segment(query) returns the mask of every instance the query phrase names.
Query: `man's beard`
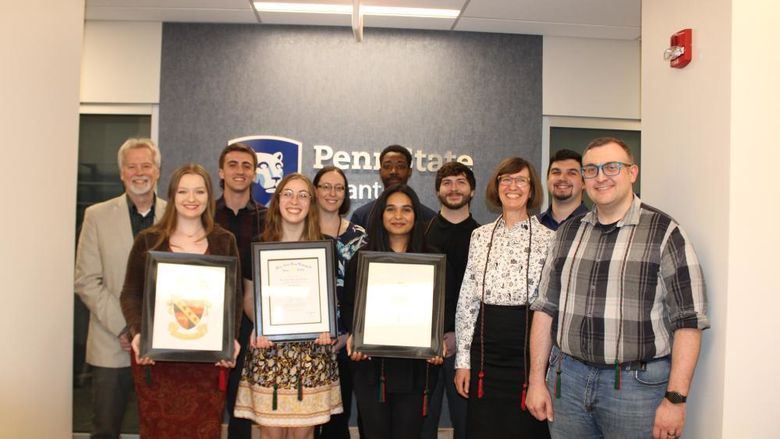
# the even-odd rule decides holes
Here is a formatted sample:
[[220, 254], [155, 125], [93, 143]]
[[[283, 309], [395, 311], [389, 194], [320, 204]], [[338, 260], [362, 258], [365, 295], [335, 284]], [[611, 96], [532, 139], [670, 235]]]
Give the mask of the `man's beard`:
[[442, 205], [452, 210], [456, 210], [461, 208], [469, 204], [472, 198], [470, 194], [450, 193], [449, 195], [458, 194], [462, 196], [461, 201], [457, 203], [452, 203], [447, 200], [447, 196], [437, 195]]

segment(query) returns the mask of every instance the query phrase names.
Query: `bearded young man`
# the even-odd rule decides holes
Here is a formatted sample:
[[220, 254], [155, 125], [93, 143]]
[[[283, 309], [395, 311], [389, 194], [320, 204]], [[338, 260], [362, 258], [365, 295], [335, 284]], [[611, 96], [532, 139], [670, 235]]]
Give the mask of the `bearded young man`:
[[424, 422], [422, 435], [422, 439], [433, 439], [437, 437], [443, 397], [446, 392], [455, 439], [465, 439], [466, 400], [457, 394], [454, 384], [456, 346], [455, 341], [455, 314], [460, 288], [467, 264], [471, 234], [479, 225], [472, 217], [470, 211], [470, 203], [475, 193], [476, 183], [472, 170], [459, 162], [448, 162], [438, 170], [435, 181], [435, 187], [441, 206], [440, 213], [426, 223], [426, 242], [431, 251], [447, 254], [447, 262], [444, 337], [447, 348], [447, 356], [441, 369], [441, 376], [431, 394], [429, 409], [429, 413]]
[[578, 153], [568, 149], [560, 149], [550, 159], [547, 175], [547, 187], [550, 198], [550, 205], [546, 211], [539, 214], [538, 218], [541, 223], [552, 230], [557, 230], [560, 225], [568, 219], [584, 215], [588, 211], [582, 200], [582, 194], [584, 181], [581, 174], [582, 156]]

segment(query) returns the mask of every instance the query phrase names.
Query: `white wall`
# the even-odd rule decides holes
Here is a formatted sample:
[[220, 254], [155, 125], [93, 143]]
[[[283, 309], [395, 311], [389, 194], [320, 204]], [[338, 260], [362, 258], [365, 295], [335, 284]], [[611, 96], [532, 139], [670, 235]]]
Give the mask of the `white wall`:
[[[780, 12], [774, 1], [741, 2], [734, 0], [691, 0], [684, 2], [657, 0], [643, 3], [642, 36], [643, 195], [646, 200], [676, 217], [689, 232], [703, 264], [709, 293], [712, 328], [704, 333], [703, 347], [689, 404], [686, 438], [759, 438], [780, 437], [776, 416], [780, 411], [777, 395], [780, 389], [775, 373], [779, 358], [774, 332], [780, 300], [776, 279], [777, 264], [774, 254], [780, 243], [780, 236], [773, 222], [779, 215], [772, 150], [777, 148], [776, 136], [770, 132], [779, 116], [776, 105], [780, 97], [776, 77], [780, 64], [774, 42], [780, 40]], [[660, 58], [671, 34], [685, 27], [693, 28], [693, 62], [683, 70], [672, 69]]]
[[140, 22], [86, 21], [82, 61], [81, 90], [81, 103], [119, 103], [146, 104], [159, 102], [162, 29], [162, 22]]
[[0, 249], [0, 335], [0, 390], [0, 436], [7, 438], [63, 438], [71, 436], [73, 289], [73, 258], [74, 250], [80, 56], [83, 30], [84, 0], [46, 2], [4, 2], [0, 16], [0, 51], [3, 65], [0, 69], [0, 118], [3, 128], [2, 146], [4, 166], [0, 183], [5, 208], [0, 218], [0, 227], [4, 232]]
[[640, 41], [551, 37], [543, 37], [543, 114], [550, 116], [572, 116], [629, 119], [640, 119]]
[[[639, 41], [545, 37], [543, 41], [543, 115], [632, 119], [640, 119], [640, 46]], [[86, 21], [80, 100], [84, 103], [159, 103], [159, 97], [162, 23], [102, 21]]]
[[728, 299], [724, 393], [723, 438], [780, 438], [780, 422], [777, 417], [780, 412], [780, 382], [777, 378], [780, 350], [776, 335], [780, 302], [780, 287], [777, 280], [778, 262], [776, 254], [780, 248], [780, 232], [775, 224], [780, 215], [780, 198], [777, 194], [776, 160], [778, 147], [777, 122], [779, 117], [780, 87], [776, 79], [780, 68], [780, 52], [776, 49], [780, 37], [780, 4], [775, 0], [741, 1], [733, 0], [731, 4], [731, 58], [731, 144], [728, 188], [730, 192], [728, 270]]

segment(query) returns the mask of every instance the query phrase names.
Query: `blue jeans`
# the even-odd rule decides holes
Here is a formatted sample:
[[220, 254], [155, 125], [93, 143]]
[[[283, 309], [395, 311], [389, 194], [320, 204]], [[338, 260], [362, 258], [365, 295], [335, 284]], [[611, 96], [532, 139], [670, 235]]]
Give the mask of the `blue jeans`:
[[[670, 357], [665, 357], [647, 362], [644, 368], [632, 367], [622, 367], [621, 372], [621, 389], [614, 389], [615, 373], [614, 367], [596, 367], [582, 363], [567, 355], [562, 355], [558, 349], [553, 347], [546, 378], [548, 389], [553, 400], [554, 422], [548, 423], [552, 439], [597, 439], [651, 438], [656, 410], [665, 393], [671, 366]], [[561, 361], [561, 396], [558, 400], [555, 396], [556, 368]]]

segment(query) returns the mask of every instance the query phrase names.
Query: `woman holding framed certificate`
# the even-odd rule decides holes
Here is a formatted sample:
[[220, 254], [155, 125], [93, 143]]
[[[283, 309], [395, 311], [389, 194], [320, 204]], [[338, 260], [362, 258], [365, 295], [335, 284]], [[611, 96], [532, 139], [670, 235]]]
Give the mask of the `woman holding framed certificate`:
[[[338, 372], [331, 346], [332, 341], [328, 332], [322, 332], [316, 340], [297, 342], [282, 342], [274, 343], [267, 337], [260, 335], [252, 338], [252, 347], [246, 358], [235, 405], [235, 416], [249, 419], [261, 425], [261, 438], [284, 438], [293, 439], [313, 437], [314, 426], [327, 422], [332, 414], [342, 413], [342, 407]], [[296, 172], [285, 176], [277, 186], [266, 215], [266, 222], [261, 241], [266, 242], [322, 241], [315, 189], [307, 177]], [[254, 283], [248, 277], [255, 276], [253, 270], [246, 270], [244, 283], [245, 295], [244, 308], [247, 315], [255, 316]]]
[[[339, 306], [343, 301], [344, 279], [347, 264], [360, 248], [365, 247], [367, 234], [364, 228], [347, 220], [341, 216], [350, 211], [349, 185], [345, 174], [339, 167], [328, 165], [319, 170], [313, 179], [313, 183], [317, 190], [320, 229], [324, 235], [335, 238], [337, 266], [336, 289]], [[346, 342], [347, 334], [340, 309], [338, 315], [339, 322], [338, 326], [339, 330], [338, 340], [332, 349], [336, 352], [340, 379], [343, 413], [331, 417], [330, 421], [322, 426], [317, 437], [325, 439], [349, 438], [348, 424], [352, 400], [352, 382], [350, 361], [343, 348]]]
[[[353, 339], [350, 335], [347, 344], [348, 353], [353, 361], [353, 385], [365, 435], [373, 439], [397, 439], [416, 438], [420, 436], [424, 417], [427, 409], [427, 393], [435, 387], [439, 372], [429, 365], [441, 365], [443, 357], [434, 357], [427, 360], [420, 359], [367, 357], [364, 353], [352, 351]], [[416, 222], [420, 211], [420, 202], [415, 192], [406, 184], [396, 184], [387, 188], [376, 201], [370, 217], [367, 250], [376, 252], [399, 253], [421, 253], [425, 252], [423, 234], [424, 224]], [[349, 263], [345, 284], [344, 321], [351, 333], [355, 311], [357, 274], [358, 268], [357, 257]], [[430, 343], [430, 336], [423, 333], [423, 337]], [[404, 277], [400, 272], [395, 277]]]
[[[238, 327], [242, 301], [240, 283], [235, 282], [239, 273], [238, 252], [234, 236], [213, 222], [214, 205], [211, 177], [201, 165], [191, 164], [178, 168], [171, 177], [168, 193], [169, 202], [159, 223], [141, 232], [136, 238], [129, 256], [125, 281], [120, 299], [122, 309], [132, 341], [132, 370], [138, 401], [141, 437], [183, 437], [216, 439], [220, 437], [225, 394], [219, 383], [224, 382], [225, 368], [233, 367], [240, 346], [232, 336], [227, 341], [224, 334], [234, 334]], [[215, 363], [180, 361], [154, 361], [151, 357], [171, 360], [176, 354], [188, 359], [205, 352], [222, 359]], [[229, 257], [222, 266], [202, 262], [202, 255]], [[152, 265], [152, 254], [169, 255], [167, 264]], [[236, 309], [226, 309], [226, 304], [236, 305]]]
[[495, 221], [475, 229], [471, 239], [468, 260], [456, 311], [456, 341], [457, 345], [455, 385], [459, 393], [467, 399], [467, 438], [501, 438], [509, 432], [523, 437], [536, 438], [548, 438], [549, 434], [546, 423], [537, 421], [525, 408], [525, 391], [528, 382], [529, 328], [531, 317], [529, 306], [535, 296], [548, 246], [554, 235], [553, 231], [543, 226], [530, 211], [539, 207], [543, 194], [539, 177], [532, 165], [520, 157], [504, 159], [496, 168], [486, 188], [486, 198], [493, 207], [501, 209], [501, 216]]

